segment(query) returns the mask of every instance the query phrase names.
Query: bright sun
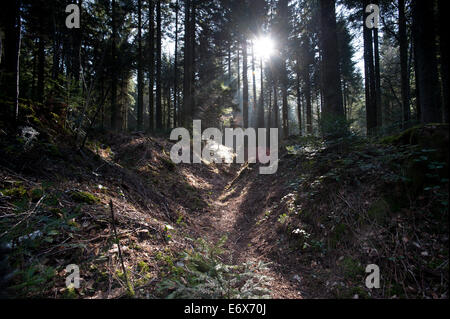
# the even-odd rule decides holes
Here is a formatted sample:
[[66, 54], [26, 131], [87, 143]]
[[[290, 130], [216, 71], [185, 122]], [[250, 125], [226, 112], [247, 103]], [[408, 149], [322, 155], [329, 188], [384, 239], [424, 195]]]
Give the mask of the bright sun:
[[267, 36], [263, 36], [265, 37], [261, 37], [254, 40], [254, 52], [256, 56], [263, 59], [267, 59], [274, 54], [275, 50], [275, 44], [273, 40], [269, 37]]

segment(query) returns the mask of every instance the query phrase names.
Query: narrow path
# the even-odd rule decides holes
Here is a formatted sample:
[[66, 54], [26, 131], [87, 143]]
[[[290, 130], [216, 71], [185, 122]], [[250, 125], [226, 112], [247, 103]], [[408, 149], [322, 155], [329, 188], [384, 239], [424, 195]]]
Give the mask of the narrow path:
[[198, 224], [203, 231], [203, 237], [208, 238], [210, 242], [217, 242], [222, 236], [227, 235], [228, 239], [226, 244], [228, 263], [235, 264], [249, 261], [270, 263], [268, 272], [263, 275], [273, 278], [271, 289], [273, 298], [298, 299], [302, 298], [298, 283], [279, 273], [283, 266], [275, 263], [254, 245], [257, 240], [255, 233], [257, 226], [255, 222], [255, 214], [264, 213], [255, 211], [254, 207], [251, 207], [251, 203], [263, 196], [267, 193], [266, 188], [256, 189], [253, 184], [257, 182], [258, 177], [256, 173], [253, 179], [246, 179], [238, 176], [238, 171], [243, 168], [236, 165], [234, 165], [228, 168], [227, 172], [222, 172], [214, 175], [212, 179], [207, 181], [213, 186], [213, 192], [214, 196], [209, 196], [208, 201], [210, 205], [210, 212], [208, 216], [199, 216]]

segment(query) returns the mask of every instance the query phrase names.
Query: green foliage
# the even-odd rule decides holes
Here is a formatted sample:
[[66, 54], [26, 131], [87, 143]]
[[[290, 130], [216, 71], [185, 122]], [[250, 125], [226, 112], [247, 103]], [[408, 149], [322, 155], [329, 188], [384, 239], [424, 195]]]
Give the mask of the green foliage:
[[364, 269], [361, 264], [352, 258], [350, 257], [344, 257], [344, 258], [341, 263], [341, 265], [344, 275], [349, 279], [355, 279], [361, 277], [365, 274]]
[[64, 292], [63, 298], [66, 299], [77, 299], [78, 297], [77, 293], [74, 287], [68, 287]]
[[92, 205], [97, 203], [100, 202], [100, 199], [94, 195], [86, 192], [78, 191], [72, 191], [70, 195], [71, 199], [78, 203], [83, 203]]
[[42, 188], [33, 188], [30, 192], [30, 197], [33, 202], [35, 202], [39, 200], [44, 196], [44, 192]]
[[320, 129], [322, 136], [326, 139], [331, 139], [342, 138], [347, 137], [351, 135], [350, 127], [353, 122], [348, 120], [342, 116], [336, 116], [332, 115], [328, 116], [323, 115], [320, 121]]
[[158, 290], [166, 295], [168, 299], [176, 298], [203, 299], [238, 299], [269, 298], [270, 292], [267, 287], [271, 279], [260, 273], [267, 268], [267, 264], [250, 262], [239, 265], [229, 265], [224, 263], [220, 256], [223, 252], [223, 246], [227, 239], [225, 235], [215, 245], [209, 245], [205, 239], [198, 239], [195, 244], [195, 250], [185, 251], [182, 260], [174, 267], [172, 263], [172, 275], [167, 279], [159, 283]]
[[1, 192], [4, 196], [8, 196], [13, 198], [16, 199], [21, 199], [25, 197], [27, 193], [26, 189], [22, 186], [17, 186], [19, 187], [15, 187], [7, 189], [2, 190]]
[[45, 290], [51, 284], [52, 280], [55, 275], [55, 269], [53, 268], [38, 264], [33, 264], [17, 273], [14, 280], [19, 283], [14, 285], [10, 287], [11, 290], [16, 292], [18, 296], [22, 296], [24, 297], [30, 294], [39, 293]]
[[282, 213], [284, 214], [279, 215], [278, 220], [279, 223], [283, 225], [287, 224], [289, 220], [289, 215], [286, 213]]

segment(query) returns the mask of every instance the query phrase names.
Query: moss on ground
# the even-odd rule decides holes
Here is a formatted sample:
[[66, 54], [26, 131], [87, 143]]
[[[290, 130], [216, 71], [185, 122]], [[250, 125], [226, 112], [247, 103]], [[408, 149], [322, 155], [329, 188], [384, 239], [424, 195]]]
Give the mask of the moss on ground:
[[100, 199], [94, 195], [86, 192], [79, 191], [75, 191], [70, 194], [71, 199], [78, 203], [84, 203], [92, 205], [100, 202]]

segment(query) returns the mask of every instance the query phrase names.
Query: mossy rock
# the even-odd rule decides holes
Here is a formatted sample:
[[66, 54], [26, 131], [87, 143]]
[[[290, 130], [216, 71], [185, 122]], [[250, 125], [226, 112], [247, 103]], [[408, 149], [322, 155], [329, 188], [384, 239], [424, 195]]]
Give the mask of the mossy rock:
[[386, 200], [382, 198], [383, 199], [379, 199], [373, 203], [372, 204], [368, 210], [367, 214], [370, 219], [375, 221], [380, 224], [384, 224], [389, 216], [390, 212], [390, 208], [389, 204]]
[[449, 142], [449, 124], [433, 123], [432, 124], [420, 125], [410, 128], [398, 134], [382, 138], [380, 142], [384, 144], [403, 145], [418, 145], [423, 148], [439, 150], [436, 153], [437, 157], [433, 160], [442, 160], [448, 162], [449, 158], [448, 144]]
[[84, 203], [92, 205], [100, 202], [100, 199], [92, 194], [85, 192], [77, 191], [75, 191], [70, 194], [71, 199], [78, 203]]
[[396, 134], [385, 137], [381, 138], [379, 143], [386, 144], [402, 145], [409, 144], [417, 144], [416, 139], [416, 135], [418, 130], [422, 128], [422, 125], [418, 125], [401, 132], [401, 133]]

